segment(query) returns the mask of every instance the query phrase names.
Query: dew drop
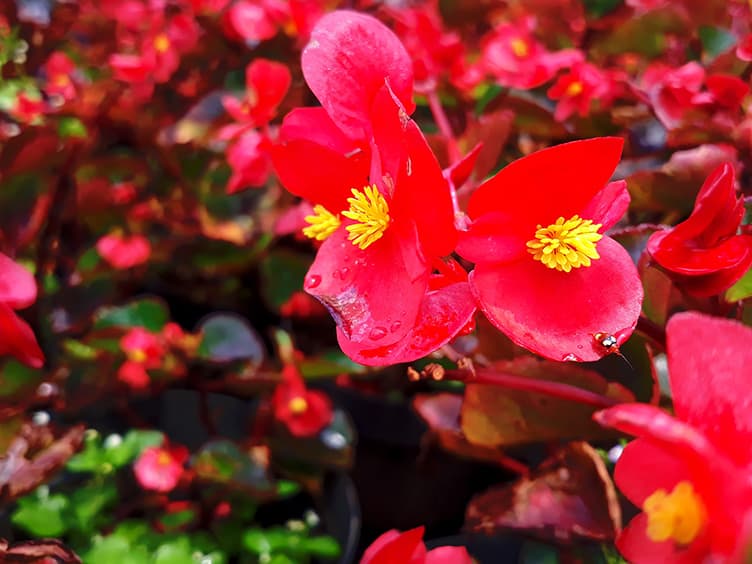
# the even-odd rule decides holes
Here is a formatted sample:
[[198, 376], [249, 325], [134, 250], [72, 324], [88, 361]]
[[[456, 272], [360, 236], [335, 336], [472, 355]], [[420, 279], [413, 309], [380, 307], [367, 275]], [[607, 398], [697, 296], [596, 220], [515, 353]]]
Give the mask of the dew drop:
[[348, 277], [349, 273], [350, 272], [348, 267], [343, 267], [340, 271], [341, 279], [344, 280]]
[[580, 362], [582, 361], [579, 357], [572, 353], [563, 356], [562, 359], [563, 362], [570, 362], [568, 361], [575, 362]]
[[407, 176], [411, 176], [412, 174], [412, 162], [410, 158], [408, 157], [406, 161], [406, 172]]
[[401, 323], [400, 321], [396, 321], [390, 325], [390, 331], [393, 333], [398, 331], [401, 327]]
[[578, 344], [580, 345], [577, 345], [578, 350], [579, 349], [583, 349], [583, 345], [582, 344]]
[[313, 289], [319, 286], [321, 282], [321, 276], [315, 274], [308, 277], [305, 282], [305, 288], [308, 289]]
[[379, 340], [383, 338], [387, 335], [387, 330], [383, 327], [376, 327], [371, 330], [369, 334], [369, 338], [373, 340]]
[[341, 277], [341, 272], [338, 270], [334, 270], [332, 273], [332, 277], [336, 279], [340, 279]]

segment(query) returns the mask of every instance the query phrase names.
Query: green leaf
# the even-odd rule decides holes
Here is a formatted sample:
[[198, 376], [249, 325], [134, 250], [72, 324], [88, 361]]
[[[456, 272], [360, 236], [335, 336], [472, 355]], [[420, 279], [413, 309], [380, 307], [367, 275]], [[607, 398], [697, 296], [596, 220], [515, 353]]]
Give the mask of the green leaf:
[[164, 436], [160, 431], [137, 430], [131, 430], [122, 438], [118, 435], [111, 435], [103, 440], [101, 436], [95, 432], [91, 433], [86, 437], [84, 449], [69, 460], [66, 467], [70, 472], [88, 472], [98, 474], [107, 474], [130, 463], [147, 447], [160, 445], [164, 440]]
[[64, 116], [59, 119], [58, 126], [58, 132], [61, 137], [85, 138], [89, 135], [86, 127], [80, 119], [72, 116]]
[[12, 516], [11, 521], [17, 526], [37, 537], [60, 537], [69, 529], [65, 518], [69, 505], [69, 499], [61, 494], [49, 495], [49, 489], [43, 485], [33, 493], [18, 500], [18, 507]]
[[113, 481], [108, 480], [103, 483], [99, 482], [92, 482], [74, 491], [71, 497], [72, 508], [77, 522], [77, 528], [83, 532], [89, 535], [108, 522], [109, 518], [105, 510], [117, 503], [118, 495], [117, 489]]
[[272, 497], [276, 490], [266, 467], [258, 462], [248, 453], [238, 447], [234, 442], [227, 440], [214, 440], [205, 445], [193, 456], [191, 464], [197, 475], [201, 479], [217, 483], [255, 495], [263, 497]]
[[111, 327], [143, 327], [152, 332], [159, 332], [165, 326], [169, 319], [169, 314], [167, 308], [163, 302], [156, 298], [142, 298], [131, 302], [127, 305], [116, 307], [104, 307], [99, 309], [95, 315], [94, 322], [94, 329], [101, 329]]
[[95, 537], [93, 546], [90, 550], [82, 555], [83, 562], [87, 564], [109, 563], [128, 564], [152, 564], [152, 559], [147, 547], [137, 543], [131, 544], [127, 538], [114, 534], [107, 537]]
[[245, 532], [243, 535], [242, 541], [245, 548], [253, 553], [258, 555], [269, 554], [272, 550], [272, 546], [265, 532], [259, 529], [252, 529]]
[[726, 291], [725, 296], [725, 300], [730, 303], [740, 301], [748, 298], [752, 296], [752, 268], [747, 271], [745, 275]]
[[709, 26], [701, 26], [698, 31], [699, 36], [703, 46], [703, 50], [708, 54], [711, 59], [714, 59], [727, 50], [736, 43], [736, 39], [734, 35], [724, 28]]
[[105, 443], [104, 452], [105, 460], [117, 469], [130, 463], [142, 453], [146, 448], [161, 445], [164, 441], [164, 434], [158, 431], [148, 430], [131, 430], [126, 434], [121, 443], [110, 446]]
[[332, 536], [320, 536], [316, 537], [303, 539], [302, 548], [309, 554], [323, 558], [335, 558], [339, 557], [341, 550], [338, 542]]
[[198, 350], [199, 357], [216, 362], [230, 362], [240, 360], [251, 360], [258, 366], [264, 359], [264, 348], [261, 339], [245, 319], [234, 314], [217, 313], [209, 316], [203, 320], [198, 329], [202, 335], [202, 340]]
[[181, 536], [172, 542], [163, 544], [159, 546], [154, 555], [153, 564], [190, 564], [193, 560], [192, 556], [193, 550], [187, 537]]
[[621, 0], [584, 0], [585, 10], [591, 15], [597, 18], [602, 17], [616, 9], [621, 3]]
[[29, 367], [13, 359], [9, 359], [4, 363], [0, 377], [0, 397], [5, 397], [29, 393], [36, 389], [43, 379], [43, 372]]
[[261, 264], [262, 288], [262, 296], [268, 305], [278, 310], [284, 303], [288, 301], [293, 293], [302, 290], [305, 275], [311, 263], [311, 258], [307, 255], [296, 253], [286, 250], [275, 250], [265, 257]]

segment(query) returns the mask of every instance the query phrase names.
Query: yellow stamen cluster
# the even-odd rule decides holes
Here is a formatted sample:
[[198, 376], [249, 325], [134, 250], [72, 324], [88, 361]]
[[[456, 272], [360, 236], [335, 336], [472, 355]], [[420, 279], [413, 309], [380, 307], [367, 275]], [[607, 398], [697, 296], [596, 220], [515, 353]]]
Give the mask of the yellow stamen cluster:
[[154, 38], [154, 42], [153, 42], [155, 50], [159, 53], [164, 53], [169, 50], [171, 44], [170, 40], [166, 34], [163, 33], [158, 35]]
[[529, 48], [527, 42], [523, 39], [519, 38], [511, 39], [510, 45], [514, 54], [519, 58], [526, 57], [529, 53]]
[[578, 95], [583, 92], [584, 87], [582, 83], [578, 81], [573, 81], [575, 82], [570, 83], [566, 90], [566, 95], [573, 97]]
[[603, 236], [596, 231], [603, 226], [575, 215], [567, 220], [560, 216], [555, 223], [545, 227], [538, 225], [535, 238], [527, 242], [528, 252], [532, 253], [534, 259], [539, 261], [549, 268], [565, 272], [569, 272], [574, 268], [586, 267], [591, 265], [591, 261], [600, 258], [595, 245]]
[[348, 239], [361, 249], [365, 249], [382, 237], [391, 220], [389, 214], [388, 204], [375, 185], [364, 187], [363, 191], [352, 189], [353, 196], [347, 200], [351, 207], [346, 211], [341, 214], [357, 223], [345, 227], [349, 233]]
[[305, 398], [301, 396], [296, 396], [291, 399], [288, 404], [288, 407], [291, 412], [296, 415], [299, 415], [305, 412], [308, 408], [308, 404]]
[[321, 241], [326, 239], [340, 226], [341, 222], [338, 216], [331, 213], [324, 206], [316, 204], [313, 209], [315, 215], [305, 216], [305, 221], [311, 225], [303, 229], [303, 233], [308, 237]]
[[703, 504], [689, 481], [682, 481], [675, 486], [671, 493], [667, 493], [665, 489], [658, 489], [646, 499], [643, 505], [643, 510], [648, 518], [647, 535], [653, 542], [663, 542], [670, 539], [680, 545], [687, 545], [693, 541], [701, 531], [706, 521], [706, 512]]
[[147, 355], [145, 351], [141, 349], [134, 349], [126, 352], [127, 358], [132, 361], [138, 363], [144, 363], [147, 359]]
[[167, 466], [172, 464], [173, 460], [169, 453], [165, 451], [160, 451], [157, 456], [157, 464], [160, 466]]

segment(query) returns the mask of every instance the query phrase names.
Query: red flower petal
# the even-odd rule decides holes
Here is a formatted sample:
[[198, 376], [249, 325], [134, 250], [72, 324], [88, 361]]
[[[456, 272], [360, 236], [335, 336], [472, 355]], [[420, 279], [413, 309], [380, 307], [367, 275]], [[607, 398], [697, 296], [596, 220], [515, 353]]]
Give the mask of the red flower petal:
[[600, 258], [592, 262], [591, 266], [574, 269], [568, 273], [547, 268], [530, 256], [510, 263], [500, 264], [478, 264], [470, 276], [471, 285], [484, 313], [493, 324], [519, 345], [543, 356], [556, 360], [597, 360], [606, 353], [594, 338], [594, 333], [605, 332], [617, 336], [620, 342], [631, 333], [639, 317], [642, 294], [642, 286], [635, 266], [626, 250], [609, 237], [604, 237], [597, 245]]
[[370, 154], [361, 152], [350, 155], [339, 153], [327, 147], [308, 140], [293, 140], [273, 147], [271, 154], [275, 169], [280, 181], [288, 191], [313, 203], [323, 205], [326, 209], [335, 214], [348, 209], [347, 198], [351, 196], [351, 188], [361, 189], [369, 183]]
[[0, 304], [0, 354], [13, 356], [23, 363], [35, 368], [41, 368], [44, 363], [44, 356], [38, 344], [35, 336], [30, 326], [17, 315], [13, 311], [8, 305]]
[[37, 294], [37, 288], [33, 275], [24, 267], [20, 265], [5, 255], [0, 252], [0, 303], [7, 305], [14, 309], [22, 309], [28, 307], [36, 300]]
[[454, 249], [457, 241], [457, 234], [454, 224], [454, 214], [449, 185], [433, 152], [415, 122], [410, 120], [404, 133], [407, 145], [407, 161], [400, 167], [393, 203], [393, 215], [395, 221], [415, 221], [423, 252], [428, 257], [449, 255]]
[[355, 152], [359, 147], [358, 143], [346, 136], [331, 119], [323, 107], [302, 107], [294, 109], [285, 116], [279, 132], [280, 141], [285, 142], [295, 140], [305, 140], [310, 141], [344, 155]]
[[117, 374], [119, 380], [134, 389], [140, 390], [148, 387], [151, 381], [146, 369], [143, 364], [134, 361], [126, 360], [120, 367]]
[[347, 239], [348, 232], [342, 226], [324, 242], [307, 274], [304, 287], [307, 292], [320, 300], [328, 309], [347, 338], [369, 349], [389, 345], [405, 337], [413, 326], [423, 297], [427, 287], [429, 271], [420, 254], [416, 234], [405, 225], [401, 231], [399, 224], [394, 223], [385, 230], [383, 237], [363, 251]]
[[591, 201], [585, 207], [580, 215], [584, 218], [592, 219], [594, 223], [600, 223], [602, 226], [599, 232], [603, 233], [612, 227], [615, 223], [619, 221], [626, 212], [630, 202], [630, 198], [625, 181], [622, 180], [608, 183], [605, 188], [597, 193]]
[[125, 269], [134, 267], [147, 261], [151, 253], [151, 247], [148, 239], [140, 235], [134, 235], [127, 237], [113, 233], [100, 238], [96, 245], [97, 252], [113, 267], [117, 269]]
[[390, 345], [374, 348], [368, 348], [360, 343], [349, 340], [340, 329], [337, 333], [339, 345], [344, 353], [353, 360], [364, 365], [378, 366], [412, 361], [425, 356], [435, 351], [455, 337], [471, 320], [475, 311], [475, 303], [468, 284], [461, 282], [427, 293], [422, 300], [414, 327], [400, 340]]
[[[537, 224], [546, 225], [553, 223], [560, 217], [567, 219], [575, 214], [580, 214], [610, 179], [619, 161], [623, 145], [623, 139], [612, 137], [605, 137], [572, 142], [548, 148], [531, 154], [510, 164], [478, 188], [471, 197], [468, 208], [471, 218], [477, 218], [488, 212], [503, 210], [516, 218], [515, 225], [528, 230], [531, 238]], [[506, 226], [500, 226], [501, 232]]]
[[705, 547], [697, 542], [686, 548], [678, 549], [672, 541], [667, 541], [658, 543], [649, 539], [647, 535], [647, 516], [642, 513], [632, 519], [616, 540], [616, 545], [620, 552], [628, 561], [637, 564], [696, 564], [703, 561], [706, 554]]
[[752, 462], [752, 416], [745, 394], [738, 391], [752, 389], [752, 329], [734, 321], [712, 317], [692, 312], [673, 315], [667, 326], [667, 339], [669, 370], [673, 399], [677, 417], [705, 433], [712, 442], [740, 465], [746, 465]]
[[424, 564], [472, 564], [475, 562], [470, 556], [465, 547], [455, 546], [443, 546], [430, 550], [426, 555]]
[[272, 169], [272, 164], [269, 153], [271, 148], [269, 140], [254, 130], [248, 130], [237, 138], [227, 151], [227, 160], [233, 171], [226, 188], [226, 193], [233, 194], [249, 187], [259, 188], [264, 186]]
[[302, 54], [302, 67], [306, 82], [337, 125], [349, 136], [355, 139], [364, 138], [370, 130], [370, 109], [375, 95], [386, 81], [409, 112], [415, 108], [412, 99], [413, 77], [412, 62], [404, 47], [395, 34], [377, 19], [365, 14], [342, 10], [333, 12], [322, 17], [313, 29], [310, 40]]
[[423, 542], [424, 527], [421, 526], [402, 533], [395, 530], [388, 531], [376, 539], [365, 551], [360, 564], [424, 564], [426, 552]]
[[286, 65], [266, 59], [257, 58], [246, 68], [246, 86], [248, 90], [248, 99], [254, 102], [251, 112], [257, 125], [264, 124], [274, 117], [277, 107], [283, 100], [289, 88], [291, 81], [291, 75]]
[[647, 439], [635, 439], [627, 445], [621, 455], [615, 467], [614, 478], [617, 486], [632, 503], [641, 508], [645, 500], [659, 488], [670, 492], [678, 482], [690, 478], [691, 473], [685, 462], [678, 457], [673, 455], [670, 450], [658, 446]]

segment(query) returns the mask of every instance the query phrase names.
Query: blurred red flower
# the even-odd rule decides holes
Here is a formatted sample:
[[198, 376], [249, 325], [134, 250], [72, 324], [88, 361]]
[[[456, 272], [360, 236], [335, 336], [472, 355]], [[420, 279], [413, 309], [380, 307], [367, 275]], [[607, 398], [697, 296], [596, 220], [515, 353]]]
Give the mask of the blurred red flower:
[[393, 529], [381, 535], [366, 549], [360, 564], [391, 564], [395, 563], [406, 564], [473, 564], [474, 560], [470, 556], [465, 547], [449, 546], [440, 547], [427, 551], [423, 541], [424, 527], [420, 526], [402, 533]]
[[10, 111], [13, 118], [21, 122], [30, 124], [39, 122], [45, 112], [46, 107], [46, 103], [38, 94], [32, 95], [22, 90], [16, 97], [15, 104]]
[[648, 241], [647, 249], [654, 261], [668, 272], [677, 285], [691, 294], [699, 296], [708, 296], [720, 293], [736, 282], [752, 265], [752, 235], [737, 235], [744, 213], [743, 199], [736, 195], [734, 169], [730, 163], [723, 163], [707, 178], [698, 194], [693, 212], [688, 219], [672, 228], [654, 233]]
[[166, 445], [158, 447], [149, 447], [144, 450], [134, 464], [134, 473], [140, 485], [146, 489], [166, 493], [172, 490], [177, 486], [184, 471], [183, 465], [188, 458], [189, 453], [185, 447], [178, 445]]
[[126, 356], [126, 360], [120, 367], [118, 371], [118, 379], [135, 389], [142, 389], [147, 387], [151, 382], [147, 370], [160, 367], [166, 351], [165, 345], [160, 335], [153, 333], [141, 327], [134, 327], [120, 339], [120, 347]]
[[315, 435], [330, 423], [332, 419], [332, 409], [330, 400], [323, 392], [307, 390], [303, 380], [297, 369], [293, 365], [288, 365], [283, 368], [281, 382], [277, 385], [272, 400], [272, 404], [275, 418], [282, 422], [294, 436], [303, 437]]
[[151, 246], [148, 239], [141, 235], [136, 234], [129, 236], [125, 236], [118, 232], [114, 232], [100, 238], [96, 245], [97, 253], [114, 268], [119, 269], [128, 269], [143, 263], [147, 261], [151, 254]]
[[395, 35], [377, 20], [364, 14], [342, 11], [323, 16], [312, 33], [312, 38], [303, 53], [303, 71], [310, 86], [324, 107], [293, 110], [284, 120], [273, 156], [279, 178], [289, 191], [314, 203], [313, 214], [305, 219], [310, 224], [303, 232], [309, 237], [323, 242], [305, 280], [305, 290], [325, 304], [337, 322], [339, 343], [345, 353], [358, 362], [375, 365], [414, 360], [437, 349], [453, 337], [470, 319], [475, 309], [466, 283], [455, 276], [432, 276], [433, 269], [444, 269], [442, 258], [453, 251], [456, 235], [450, 191], [438, 162], [416, 124], [407, 115], [413, 109], [411, 59]]
[[217, 138], [231, 142], [227, 150], [227, 160], [233, 171], [227, 186], [227, 193], [235, 193], [247, 187], [260, 187], [264, 186], [272, 169], [270, 150], [272, 143], [267, 134], [258, 132], [257, 127], [266, 127], [276, 114], [277, 108], [287, 93], [291, 80], [290, 72], [284, 64], [264, 59], [255, 59], [246, 69], [246, 93], [242, 101], [232, 96], [223, 96], [222, 102], [225, 109], [233, 118], [235, 122], [220, 129]]
[[37, 288], [33, 275], [25, 268], [21, 266], [5, 255], [0, 252], [0, 354], [14, 356], [20, 361], [35, 368], [40, 368], [44, 363], [44, 356], [38, 344], [31, 327], [16, 314], [14, 310], [26, 308], [34, 303], [37, 297]]
[[564, 121], [575, 113], [582, 117], [587, 116], [590, 112], [592, 102], [596, 101], [600, 110], [608, 109], [619, 92], [620, 89], [614, 73], [606, 72], [591, 64], [582, 62], [574, 65], [567, 74], [561, 75], [548, 91], [548, 96], [552, 99], [558, 101], [554, 116], [557, 121]]
[[752, 459], [752, 417], [747, 396], [738, 392], [752, 387], [752, 347], [752, 329], [732, 321], [690, 312], [673, 315], [667, 326], [667, 345], [669, 376], [675, 413], [674, 418], [653, 405], [625, 404], [596, 413], [599, 423], [639, 437], [626, 447], [616, 465], [615, 481], [626, 496], [644, 511], [632, 520], [617, 540], [617, 547], [631, 563], [741, 562], [752, 537], [752, 485], [747, 476]]
[[73, 100], [76, 96], [76, 89], [73, 77], [76, 68], [74, 63], [64, 52], [56, 51], [51, 54], [46, 63], [42, 67], [46, 80], [44, 87], [45, 92], [49, 95], [58, 95], [67, 100]]
[[595, 337], [598, 332], [614, 335], [619, 343], [628, 338], [636, 324], [641, 308], [642, 287], [636, 268], [627, 251], [614, 240], [603, 234], [625, 213], [629, 200], [624, 181], [608, 183], [621, 155], [623, 141], [617, 138], [596, 138], [548, 148], [513, 162], [479, 187], [471, 197], [468, 209], [472, 222], [468, 231], [461, 235], [458, 252], [476, 265], [468, 280], [487, 318], [516, 343], [540, 355], [557, 360], [595, 360], [607, 353]]
[[537, 87], [553, 78], [557, 71], [583, 61], [584, 57], [583, 52], [573, 49], [566, 49], [550, 53], [533, 35], [535, 24], [534, 18], [524, 18], [516, 22], [500, 24], [486, 37], [483, 43], [482, 54], [483, 66], [496, 80], [500, 85], [513, 88], [530, 89]]

